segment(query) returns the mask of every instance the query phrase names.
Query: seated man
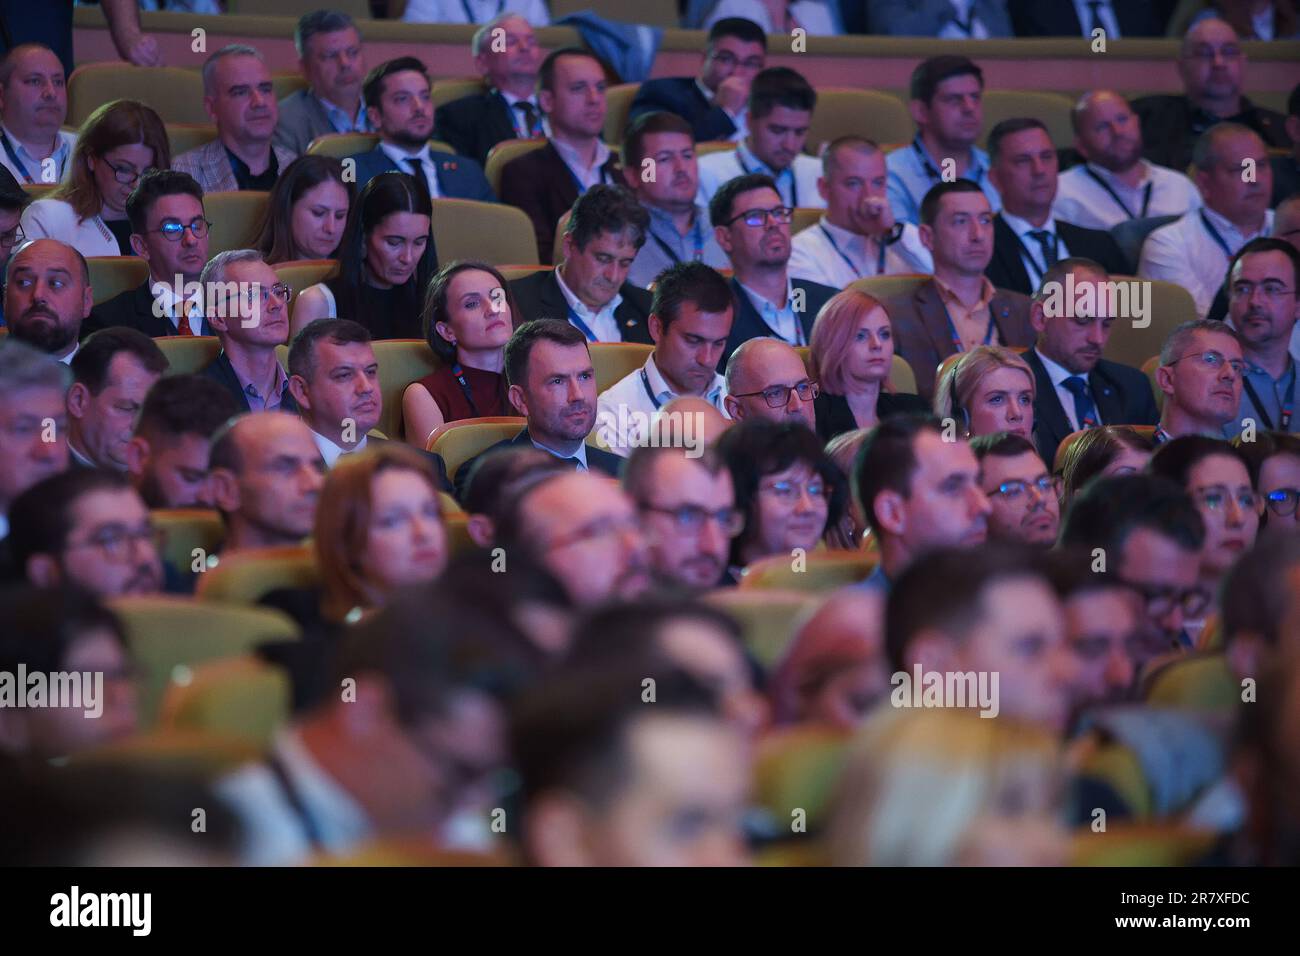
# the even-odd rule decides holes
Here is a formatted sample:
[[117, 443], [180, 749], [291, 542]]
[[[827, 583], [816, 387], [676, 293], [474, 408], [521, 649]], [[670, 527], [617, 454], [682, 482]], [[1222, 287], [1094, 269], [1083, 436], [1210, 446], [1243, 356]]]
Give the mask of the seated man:
[[423, 63], [415, 57], [401, 57], [382, 64], [370, 71], [365, 80], [364, 94], [369, 122], [380, 134], [380, 140], [372, 150], [349, 157], [356, 163], [356, 181], [358, 191], [378, 173], [393, 171], [421, 176], [432, 198], [454, 198], [493, 202], [495, 198], [480, 166], [473, 159], [431, 149], [428, 142], [434, 130], [430, 77]]
[[515, 322], [543, 319], [566, 319], [591, 342], [652, 342], [647, 322], [651, 307], [651, 293], [626, 282], [629, 269], [646, 240], [648, 214], [624, 187], [597, 185], [588, 190], [575, 201], [563, 236], [563, 259], [554, 270], [542, 270], [509, 283], [518, 311]]
[[168, 369], [168, 361], [153, 340], [131, 328], [109, 328], [96, 333], [85, 341], [71, 363], [74, 381], [67, 395], [67, 406], [70, 422], [68, 443], [74, 467], [126, 471], [128, 461], [127, 452], [140, 410], [149, 391]]
[[989, 540], [1002, 540], [1046, 549], [1055, 544], [1060, 520], [1059, 485], [1029, 440], [1014, 434], [1001, 432], [974, 437], [969, 443], [980, 465], [980, 479], [982, 490], [989, 500], [991, 508], [988, 521]]
[[100, 598], [160, 592], [163, 585], [163, 569], [157, 548], [157, 537], [145, 505], [123, 474], [97, 469], [73, 469], [40, 481], [18, 496], [11, 505], [9, 542], [14, 565], [30, 584], [40, 587], [77, 586]]
[[212, 438], [209, 465], [212, 500], [224, 519], [226, 532], [221, 551], [224, 556], [248, 548], [298, 545], [312, 532], [325, 466], [309, 429], [295, 416], [254, 411], [237, 417], [218, 430]]
[[816, 92], [799, 73], [786, 67], [772, 67], [762, 71], [754, 78], [749, 97], [747, 134], [734, 151], [720, 151], [702, 158], [699, 163], [701, 199], [709, 203], [723, 184], [740, 176], [762, 174], [771, 178], [783, 204], [792, 207], [823, 207], [826, 201], [819, 195], [816, 183], [820, 171], [818, 161], [803, 153], [816, 101]]
[[298, 20], [293, 34], [299, 69], [308, 85], [278, 101], [279, 118], [274, 135], [274, 143], [296, 155], [304, 155], [313, 140], [328, 134], [371, 131], [362, 95], [362, 81], [366, 74], [365, 53], [360, 35], [348, 14], [324, 9], [305, 13]]
[[726, 391], [724, 402], [727, 413], [736, 421], [755, 419], [781, 423], [793, 420], [815, 431], [816, 422], [814, 402], [819, 392], [818, 384], [812, 381], [802, 358], [791, 346], [779, 340], [765, 337], [752, 339], [741, 345], [728, 360], [725, 377]]
[[731, 329], [733, 299], [725, 278], [700, 262], [689, 262], [670, 267], [657, 280], [648, 326], [656, 347], [642, 368], [623, 378], [599, 395], [597, 419], [603, 443], [612, 451], [626, 457], [636, 445], [651, 442], [651, 420], [668, 403], [681, 396], [699, 396], [721, 411], [723, 404], [724, 380], [716, 368]]
[[1195, 434], [1216, 438], [1230, 438], [1240, 430], [1238, 415], [1242, 404], [1243, 378], [1246, 367], [1240, 334], [1224, 323], [1205, 320], [1193, 320], [1182, 324], [1171, 333], [1160, 352], [1160, 364], [1156, 371], [1156, 383], [1165, 395], [1160, 422], [1153, 439], [1157, 445], [1178, 437]]
[[52, 50], [40, 43], [23, 43], [9, 50], [0, 63], [0, 115], [6, 147], [0, 155], [0, 163], [22, 184], [55, 184], [63, 181], [78, 134], [60, 128], [66, 123], [68, 106], [64, 67]]
[[1229, 307], [1228, 324], [1238, 331], [1246, 362], [1239, 422], [1255, 421], [1257, 429], [1285, 432], [1300, 432], [1300, 420], [1293, 414], [1299, 366], [1290, 351], [1300, 325], [1300, 303], [1292, 292], [1300, 281], [1300, 251], [1282, 240], [1268, 238], [1251, 240], [1234, 256], [1228, 273]]
[[0, 578], [14, 573], [5, 554], [8, 532], [8, 515], [13, 502], [20, 494], [35, 484], [67, 469], [69, 464], [68, 425], [65, 395], [71, 376], [67, 368], [46, 355], [20, 342], [8, 341], [0, 349]]
[[210, 440], [217, 429], [240, 411], [227, 391], [209, 379], [195, 375], [174, 375], [162, 379], [149, 389], [125, 455], [128, 472], [137, 491], [150, 509], [185, 508], [211, 508], [213, 504], [209, 479]]
[[697, 77], [661, 77], [642, 82], [630, 106], [629, 123], [650, 112], [665, 111], [678, 115], [690, 125], [694, 139], [699, 142], [729, 140], [743, 136], [747, 123], [746, 111], [752, 82], [765, 65], [767, 49], [767, 37], [757, 25], [745, 18], [720, 18], [709, 30], [699, 73]]
[[127, 326], [151, 337], [212, 334], [204, 319], [201, 294], [186, 299], [186, 284], [197, 283], [208, 259], [210, 222], [206, 221], [202, 188], [186, 173], [153, 170], [143, 174], [125, 205], [132, 232], [132, 249], [149, 264], [149, 274], [141, 286], [124, 291], [94, 307], [82, 328], [83, 337], [105, 327]]
[[27, 242], [11, 256], [6, 266], [4, 291], [5, 301], [3, 312], [11, 339], [27, 343], [67, 364], [76, 353], [82, 325], [91, 312], [93, 301], [88, 265], [79, 251], [57, 240], [43, 238]]

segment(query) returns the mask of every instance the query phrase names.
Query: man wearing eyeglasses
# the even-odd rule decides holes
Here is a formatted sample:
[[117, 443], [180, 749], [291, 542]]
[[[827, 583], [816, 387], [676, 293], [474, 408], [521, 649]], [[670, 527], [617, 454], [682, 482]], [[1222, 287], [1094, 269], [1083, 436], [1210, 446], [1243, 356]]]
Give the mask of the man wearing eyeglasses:
[[213, 334], [204, 317], [202, 295], [193, 293], [208, 257], [210, 223], [206, 220], [201, 187], [188, 174], [169, 170], [153, 170], [143, 175], [126, 204], [132, 234], [130, 239], [133, 250], [149, 264], [149, 277], [138, 287], [124, 291], [94, 307], [82, 330], [83, 337], [104, 328], [115, 326], [131, 327], [151, 337]]
[[1060, 524], [1059, 481], [1050, 474], [1031, 442], [1021, 436], [1007, 433], [996, 433], [971, 439], [971, 448], [980, 463], [981, 486], [991, 505], [988, 526], [988, 539], [1012, 541], [1048, 549], [1055, 543]]
[[1253, 240], [1241, 249], [1234, 258], [1228, 273], [1229, 312], [1228, 323], [1240, 334], [1246, 366], [1243, 382], [1243, 398], [1236, 426], [1239, 430], [1247, 419], [1255, 422], [1255, 430], [1300, 432], [1300, 421], [1294, 413], [1297, 390], [1297, 364], [1291, 350], [1300, 307], [1297, 289], [1300, 276], [1300, 253], [1291, 245], [1278, 239], [1265, 238]]
[[819, 385], [811, 379], [803, 360], [791, 346], [773, 338], [756, 338], [742, 344], [732, 355], [727, 364], [725, 378], [726, 385], [725, 408], [730, 417], [737, 421], [764, 420], [780, 424], [794, 421], [816, 431], [815, 400], [819, 392]]
[[1237, 419], [1242, 400], [1244, 371], [1246, 367], [1241, 336], [1225, 323], [1206, 320], [1194, 320], [1182, 324], [1171, 333], [1160, 354], [1160, 364], [1156, 371], [1156, 383], [1165, 395], [1162, 414], [1154, 439], [1157, 445], [1181, 436], [1197, 434], [1215, 438], [1229, 438], [1241, 428]]

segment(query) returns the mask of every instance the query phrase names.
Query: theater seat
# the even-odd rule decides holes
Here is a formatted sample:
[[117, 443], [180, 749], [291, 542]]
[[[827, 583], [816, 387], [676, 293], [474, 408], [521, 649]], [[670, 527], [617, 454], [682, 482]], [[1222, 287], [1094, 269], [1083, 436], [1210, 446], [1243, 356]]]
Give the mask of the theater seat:
[[[1062, 469], [1065, 456], [1071, 446], [1086, 432], [1080, 430], [1071, 433], [1063, 438], [1057, 449], [1053, 461], [1053, 472], [1059, 474]], [[1144, 425], [1132, 425], [1131, 428], [1140, 435], [1150, 439], [1154, 434], [1156, 426]]]
[[910, 141], [914, 132], [914, 125], [907, 108], [898, 98], [887, 93], [861, 89], [818, 87], [817, 102], [808, 133], [806, 150], [813, 155], [819, 155], [822, 146], [839, 137], [853, 135], [868, 138], [879, 144], [898, 141]]
[[[241, 14], [261, 17], [272, 16], [297, 18], [304, 14], [320, 8], [314, 0], [226, 0], [226, 14], [231, 15]], [[368, 0], [331, 0], [329, 8], [346, 14], [355, 20], [367, 20], [372, 16]]]
[[1092, 740], [1091, 747], [1082, 757], [1077, 774], [1080, 779], [1098, 781], [1115, 794], [1129, 810], [1133, 817], [1140, 819], [1150, 817], [1152, 810], [1152, 799], [1139, 759], [1130, 749], [1117, 743], [1100, 743]]
[[545, 146], [547, 139], [539, 138], [505, 140], [495, 145], [488, 153], [485, 163], [485, 175], [495, 194], [499, 197], [501, 192], [502, 171], [509, 162], [527, 153]]
[[997, 123], [1007, 119], [1023, 117], [1031, 117], [1041, 120], [1047, 129], [1053, 145], [1060, 149], [1071, 146], [1074, 136], [1071, 118], [1073, 101], [1060, 93], [1023, 90], [1007, 90], [985, 89], [982, 97], [984, 125], [978, 142], [981, 147], [986, 146], [988, 135]]
[[97, 256], [86, 258], [95, 305], [97, 305], [123, 292], [140, 286], [149, 276], [149, 265], [144, 259], [134, 256]]
[[319, 573], [313, 551], [309, 545], [248, 549], [219, 559], [218, 563], [199, 577], [195, 595], [201, 603], [225, 603], [235, 605], [254, 605], [269, 592], [282, 588], [310, 588], [319, 585]]
[[25, 183], [21, 185], [25, 193], [33, 200], [45, 198], [57, 188], [59, 184], [32, 183], [30, 184]]
[[884, 302], [889, 299], [911, 295], [922, 284], [933, 277], [923, 274], [898, 274], [894, 275], [873, 276], [855, 281], [848, 287], [862, 292]]
[[217, 138], [216, 126], [210, 123], [192, 124], [166, 123], [165, 128], [172, 156], [174, 157], [212, 141]]
[[1222, 653], [1198, 653], [1170, 662], [1146, 679], [1146, 702], [1153, 706], [1189, 708], [1216, 711], [1233, 711], [1241, 702], [1242, 687], [1230, 670]]
[[268, 747], [275, 732], [287, 722], [291, 708], [291, 686], [287, 673], [249, 653], [242, 656], [206, 662], [192, 667], [182, 681], [173, 680], [167, 688], [160, 706], [158, 722], [162, 728], [213, 734], [246, 741], [260, 750]]
[[[641, 84], [639, 82], [619, 84], [607, 87], [606, 92], [607, 114], [603, 134], [603, 140], [608, 143], [621, 144], [626, 130], [631, 105]], [[594, 8], [590, 2], [583, 2], [581, 6], [585, 8]], [[638, 19], [633, 22], [645, 23], [645, 20]]]
[[678, 28], [680, 19], [677, 0], [550, 0], [549, 5], [553, 23], [565, 16], [584, 10], [591, 10], [607, 20], [628, 24], [634, 24], [671, 29]]
[[725, 141], [705, 141], [696, 144], [696, 156], [700, 157], [719, 152], [733, 150], [738, 146], [735, 142], [723, 140]]
[[431, 841], [408, 837], [381, 839], [338, 855], [322, 855], [312, 858], [306, 865], [317, 867], [501, 867], [518, 865], [508, 851], [496, 849], [492, 852], [481, 852], [448, 849], [434, 845]]
[[168, 360], [169, 366], [165, 374], [170, 375], [196, 373], [214, 359], [220, 350], [220, 344], [216, 336], [179, 336], [154, 337], [153, 342], [161, 349]]
[[787, 648], [801, 619], [819, 604], [819, 597], [795, 590], [763, 590], [728, 588], [711, 591], [704, 597], [707, 602], [729, 613], [741, 624], [744, 642], [747, 648], [764, 668], [771, 668]]
[[77, 67], [67, 81], [67, 95], [68, 109], [66, 125], [77, 129], [99, 106], [118, 99], [136, 100], [154, 109], [165, 123], [204, 124], [212, 122], [203, 105], [204, 95], [201, 75], [199, 69], [184, 69], [172, 66], [154, 67], [138, 67], [125, 62], [114, 61], [85, 64]]
[[1161, 280], [1137, 279], [1131, 276], [1111, 276], [1113, 281], [1142, 282], [1142, 287], [1150, 290], [1147, 302], [1149, 325], [1139, 328], [1134, 325], [1134, 319], [1121, 317], [1114, 322], [1104, 353], [1104, 358], [1138, 368], [1146, 358], [1159, 351], [1170, 334], [1178, 325], [1198, 318], [1195, 301], [1187, 290], [1177, 284]]
[[[278, 102], [298, 91], [307, 89], [309, 85], [305, 77], [295, 71], [290, 73], [273, 73], [272, 82], [274, 94]], [[304, 7], [304, 12], [311, 10], [312, 6], [308, 5]]]
[[402, 396], [408, 385], [437, 370], [442, 365], [426, 341], [417, 339], [394, 339], [373, 342], [376, 358], [379, 364], [379, 376], [383, 409], [377, 428], [388, 436], [402, 436], [401, 422]]
[[539, 261], [535, 232], [529, 218], [522, 210], [510, 205], [457, 199], [434, 199], [433, 204], [433, 222], [432, 229], [440, 264], [458, 259], [482, 261], [495, 266], [510, 264], [529, 264]]
[[640, 343], [604, 343], [599, 342], [590, 344], [589, 348], [596, 377], [596, 388], [598, 393], [603, 392], [628, 375], [634, 373], [644, 365], [648, 357], [653, 351], [653, 346]]
[[482, 77], [456, 77], [437, 79], [433, 81], [431, 89], [431, 101], [434, 109], [453, 101], [484, 92], [486, 88]]
[[202, 549], [205, 558], [216, 551], [225, 533], [224, 524], [219, 512], [214, 509], [197, 508], [155, 509], [150, 512], [150, 520], [154, 527], [163, 533], [162, 557], [183, 574], [192, 571], [195, 558], [194, 549]]
[[796, 207], [793, 211], [793, 216], [791, 224], [791, 234], [793, 235], [817, 224], [824, 213], [824, 209], [805, 207]]
[[441, 455], [445, 463], [448, 477], [453, 478], [462, 464], [498, 442], [515, 436], [526, 423], [524, 417], [494, 416], [486, 416], [445, 423], [432, 431], [426, 446], [427, 450]]
[[834, 728], [814, 725], [803, 725], [774, 730], [759, 741], [754, 769], [755, 803], [769, 813], [775, 825], [790, 833], [794, 809], [803, 810], [808, 833], [822, 831], [843, 763], [846, 749], [853, 735]]
[[857, 551], [826, 551], [808, 552], [801, 570], [796, 570], [793, 558], [785, 553], [760, 559], [749, 566], [741, 576], [739, 586], [741, 590], [775, 589], [782, 590], [823, 592], [864, 580], [874, 571], [879, 561], [878, 555]]
[[1215, 832], [1195, 829], [1175, 823], [1122, 822], [1108, 824], [1104, 832], [1094, 832], [1090, 826], [1076, 830], [1071, 840], [1069, 866], [1163, 867], [1192, 866], [1210, 853], [1217, 838]]
[[227, 250], [250, 248], [256, 242], [258, 230], [267, 207], [269, 192], [244, 190], [207, 193], [204, 200], [206, 214], [211, 223], [209, 247], [209, 258]]

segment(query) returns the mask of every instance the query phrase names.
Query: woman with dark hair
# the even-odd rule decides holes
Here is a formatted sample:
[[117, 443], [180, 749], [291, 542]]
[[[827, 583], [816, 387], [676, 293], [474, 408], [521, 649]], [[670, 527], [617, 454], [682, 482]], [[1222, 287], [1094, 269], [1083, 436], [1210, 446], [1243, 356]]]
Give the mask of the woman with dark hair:
[[336, 258], [354, 193], [353, 184], [344, 180], [342, 162], [332, 156], [304, 155], [293, 161], [282, 173], [270, 193], [266, 212], [259, 228], [256, 246], [269, 264], [300, 260]]
[[127, 200], [140, 177], [150, 169], [169, 169], [171, 158], [164, 125], [156, 112], [139, 102], [118, 99], [97, 108], [81, 127], [65, 181], [45, 198], [36, 200], [22, 213], [21, 226], [26, 239], [53, 238], [77, 249], [84, 256], [134, 256], [129, 240], [131, 229], [126, 210]]
[[1138, 473], [1146, 467], [1154, 447], [1153, 442], [1129, 426], [1107, 426], [1088, 430], [1070, 445], [1059, 466], [1063, 485], [1062, 496], [1062, 514], [1067, 503], [1093, 478]]
[[460, 419], [513, 414], [507, 401], [504, 369], [504, 348], [512, 333], [515, 304], [507, 283], [496, 268], [480, 262], [455, 261], [442, 268], [427, 287], [423, 315], [424, 338], [442, 362], [438, 370], [409, 385], [404, 392], [402, 406], [406, 442], [423, 449], [432, 431], [444, 423]]
[[420, 295], [437, 267], [431, 230], [432, 208], [426, 185], [406, 173], [384, 172], [370, 179], [351, 208], [339, 253], [340, 271], [338, 277], [305, 289], [298, 298], [292, 317], [292, 335], [311, 322], [323, 318], [349, 318], [367, 327], [373, 339], [422, 338]]
[[1244, 454], [1249, 464], [1254, 485], [1265, 507], [1261, 524], [1271, 533], [1300, 533], [1300, 452], [1300, 435], [1270, 431], [1256, 434], [1254, 441], [1242, 441], [1239, 435], [1232, 444]]
[[789, 555], [796, 547], [808, 552], [816, 547], [827, 529], [837, 527], [847, 499], [847, 481], [824, 450], [818, 437], [801, 424], [779, 424], [758, 420], [743, 421], [724, 432], [716, 446], [731, 473], [735, 491], [735, 505], [746, 517], [745, 529], [732, 542], [731, 561], [733, 574], [760, 558], [775, 554]]

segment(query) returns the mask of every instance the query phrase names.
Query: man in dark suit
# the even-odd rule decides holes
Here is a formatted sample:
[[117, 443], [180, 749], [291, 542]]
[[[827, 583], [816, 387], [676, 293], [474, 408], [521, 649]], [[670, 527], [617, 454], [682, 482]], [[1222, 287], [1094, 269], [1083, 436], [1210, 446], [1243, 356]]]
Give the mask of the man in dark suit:
[[772, 178], [758, 173], [737, 177], [723, 184], [710, 200], [710, 217], [718, 243], [729, 256], [734, 269], [732, 284], [736, 304], [732, 328], [719, 367], [724, 368], [732, 353], [744, 342], [755, 337], [772, 336], [795, 346], [808, 345], [816, 313], [838, 290], [803, 280], [791, 279], [788, 270], [791, 248], [792, 210], [784, 204]]
[[487, 89], [440, 106], [435, 112], [435, 126], [441, 139], [451, 145], [459, 155], [467, 156], [484, 166], [489, 151], [501, 141], [544, 136], [536, 87], [541, 56], [532, 26], [516, 13], [504, 13], [480, 27], [473, 36], [472, 47], [475, 65], [484, 78]]
[[402, 57], [382, 64], [370, 72], [363, 87], [368, 116], [373, 127], [380, 132], [380, 141], [372, 150], [349, 157], [356, 163], [356, 181], [359, 188], [380, 172], [397, 171], [423, 177], [432, 198], [454, 198], [493, 202], [495, 198], [480, 165], [472, 159], [431, 149], [428, 142], [434, 128], [429, 76], [422, 62], [413, 57]]
[[127, 326], [151, 337], [212, 334], [203, 315], [202, 294], [197, 282], [208, 258], [209, 236], [201, 186], [187, 173], [157, 169], [143, 175], [127, 201], [126, 208], [132, 231], [130, 242], [135, 252], [149, 264], [149, 277], [138, 287], [124, 291], [94, 307], [80, 332], [83, 338], [98, 330], [113, 326]]
[[629, 269], [646, 240], [650, 216], [626, 187], [597, 185], [575, 201], [563, 234], [563, 261], [553, 270], [543, 270], [509, 283], [517, 308], [516, 325], [535, 319], [555, 319], [567, 321], [589, 341], [653, 343], [648, 326], [652, 294], [625, 282]]
[[[624, 459], [585, 443], [595, 425], [597, 400], [595, 377], [586, 338], [573, 325], [552, 318], [525, 322], [515, 330], [505, 349], [505, 371], [509, 387], [508, 397], [515, 410], [526, 419], [526, 426], [513, 438], [496, 443], [481, 454], [509, 447], [535, 447], [567, 462], [577, 471], [589, 471], [617, 477]], [[457, 499], [462, 500], [468, 476], [479, 455], [461, 465], [454, 476]]]
[[604, 64], [588, 51], [576, 48], [563, 48], [548, 54], [539, 71], [539, 103], [550, 124], [550, 137], [545, 146], [514, 159], [502, 169], [501, 200], [522, 209], [533, 223], [541, 262], [551, 263], [557, 222], [581, 194], [596, 184], [622, 183], [622, 172], [615, 154], [601, 140], [607, 109]]
[[1007, 6], [1015, 36], [1023, 37], [1092, 37], [1092, 31], [1099, 28], [1104, 30], [1108, 42], [1121, 38], [1146, 37], [1164, 37], [1166, 14], [1162, 18], [1151, 2], [1119, 2], [1108, 0], [1087, 3], [1088, 17], [1081, 22], [1075, 0], [1008, 0]]
[[[1050, 470], [1062, 439], [1077, 430], [1105, 425], [1154, 425], [1159, 420], [1154, 394], [1146, 375], [1137, 369], [1101, 358], [1114, 321], [1129, 321], [1129, 317], [1115, 315], [1115, 303], [1102, 293], [1109, 278], [1105, 269], [1094, 261], [1074, 256], [1050, 266], [1031, 303], [1030, 322], [1037, 335], [1035, 346], [1022, 355], [1033, 371], [1036, 383], [1034, 441]], [[1096, 308], [1075, 309], [1091, 291]]]
[[1001, 194], [1002, 208], [994, 219], [994, 250], [986, 274], [996, 287], [1030, 295], [1041, 282], [1043, 273], [1054, 263], [1072, 255], [1097, 260], [1110, 274], [1130, 274], [1135, 271], [1109, 233], [1080, 227], [1052, 218], [1052, 207], [1057, 191], [1059, 167], [1056, 150], [1044, 125], [1038, 119], [1019, 118], [1000, 121], [989, 134], [990, 178]]
[[745, 128], [745, 116], [752, 80], [766, 65], [767, 38], [759, 26], [743, 18], [728, 17], [717, 21], [709, 31], [705, 53], [698, 76], [650, 79], [641, 84], [630, 107], [629, 122], [646, 113], [663, 110], [679, 115], [690, 124], [697, 142], [734, 139]]

